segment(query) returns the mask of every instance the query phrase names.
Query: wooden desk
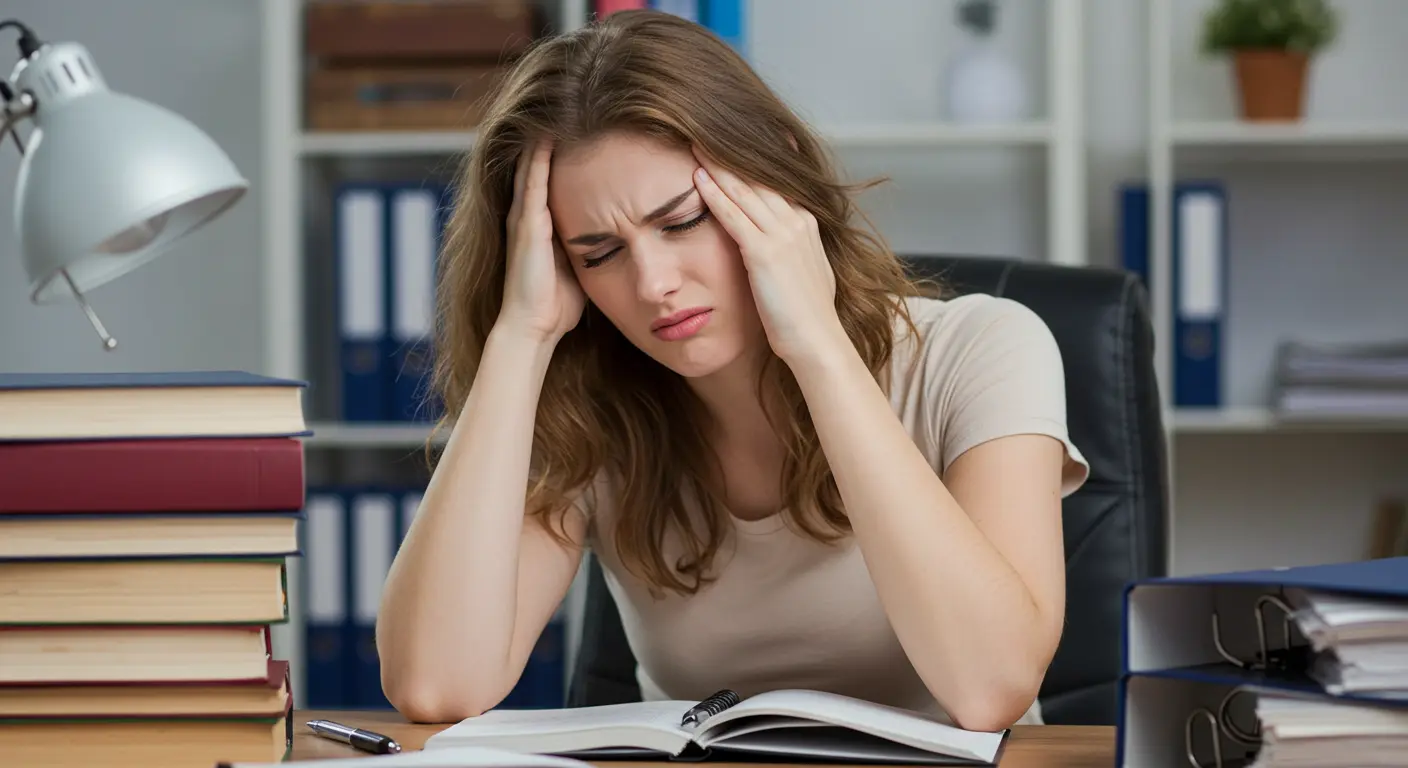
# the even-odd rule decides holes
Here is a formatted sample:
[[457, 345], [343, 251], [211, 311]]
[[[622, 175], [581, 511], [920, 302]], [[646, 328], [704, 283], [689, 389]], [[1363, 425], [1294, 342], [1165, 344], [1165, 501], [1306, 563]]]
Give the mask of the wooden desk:
[[[1001, 762], [1001, 768], [1110, 768], [1114, 762], [1114, 728], [1102, 726], [1016, 726], [1009, 738]], [[370, 730], [392, 737], [406, 750], [420, 749], [428, 737], [447, 726], [409, 724], [398, 714], [389, 712], [313, 711], [301, 710], [295, 713], [295, 736], [292, 759], [303, 760], [362, 756], [366, 754], [341, 744], [314, 735], [303, 725], [309, 719], [325, 719]], [[600, 763], [628, 768], [678, 768], [678, 764], [633, 762], [629, 763]], [[776, 764], [766, 768], [779, 768]]]

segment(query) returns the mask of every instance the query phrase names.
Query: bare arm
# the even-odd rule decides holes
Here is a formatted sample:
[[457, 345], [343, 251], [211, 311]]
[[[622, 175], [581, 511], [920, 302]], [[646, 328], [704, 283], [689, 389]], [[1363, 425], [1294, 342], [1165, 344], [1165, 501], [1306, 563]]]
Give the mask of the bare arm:
[[510, 249], [502, 313], [487, 341], [477, 374], [412, 525], [388, 575], [379, 614], [376, 639], [382, 666], [382, 684], [390, 702], [413, 721], [452, 722], [480, 713], [498, 704], [517, 681], [541, 631], [563, 599], [580, 564], [585, 523], [581, 515], [568, 510], [563, 523], [571, 543], [562, 546], [535, 518], [524, 520], [534, 421], [544, 380], [557, 341], [578, 322], [584, 303], [580, 288], [557, 252], [545, 198], [552, 147], [546, 144], [521, 152], [515, 177], [515, 199], [506, 219]]
[[859, 357], [852, 351], [815, 366], [798, 366], [798, 377], [875, 586], [901, 644], [930, 691], [959, 726], [979, 730], [997, 730], [1012, 725], [1033, 702], [1058, 644], [1064, 619], [1064, 566], [1060, 514], [1063, 447], [1046, 435], [1011, 435], [979, 444], [954, 460], [941, 480], [915, 445]]
[[565, 595], [581, 559], [582, 516], [567, 515], [567, 532], [579, 545], [562, 547], [533, 519], [525, 520], [524, 509], [533, 419], [552, 348], [496, 331], [489, 339], [481, 370], [424, 496], [421, 508], [388, 576], [377, 626], [377, 643], [382, 665], [382, 682], [390, 702], [411, 720], [447, 722], [478, 714], [502, 701], [518, 678], [538, 636]]

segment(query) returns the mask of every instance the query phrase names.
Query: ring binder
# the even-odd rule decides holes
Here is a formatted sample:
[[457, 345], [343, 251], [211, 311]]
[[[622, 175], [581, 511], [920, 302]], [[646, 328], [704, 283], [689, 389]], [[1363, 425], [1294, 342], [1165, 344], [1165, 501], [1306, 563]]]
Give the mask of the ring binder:
[[685, 727], [698, 724], [704, 720], [737, 704], [741, 699], [738, 693], [728, 689], [724, 689], [713, 694], [689, 709], [682, 717], [681, 725]]
[[[1252, 662], [1244, 661], [1227, 650], [1222, 640], [1219, 610], [1213, 608], [1211, 615], [1213, 642], [1218, 654], [1231, 664], [1246, 670], [1302, 674], [1307, 671], [1311, 660], [1311, 647], [1302, 634], [1303, 643], [1294, 646], [1291, 641], [1294, 609], [1281, 597], [1268, 593], [1256, 598], [1253, 608], [1257, 628], [1258, 650]], [[1267, 639], [1264, 608], [1269, 603], [1281, 609], [1283, 616], [1282, 621], [1283, 639], [1282, 648], [1270, 649]]]
[[[1393, 663], [1408, 644], [1408, 556], [1376, 560], [1149, 579], [1128, 584], [1125, 595], [1124, 667], [1119, 687], [1120, 707], [1116, 755], [1118, 768], [1211, 768], [1389, 764], [1408, 747], [1408, 670]], [[1280, 638], [1274, 625], [1280, 612]], [[1253, 703], [1250, 713], [1240, 702]]]
[[[1219, 702], [1216, 713], [1206, 707], [1197, 708], [1185, 718], [1184, 739], [1185, 753], [1191, 768], [1231, 768], [1235, 765], [1244, 765], [1255, 757], [1261, 744], [1261, 734], [1259, 723], [1252, 732], [1245, 731], [1232, 720], [1229, 704], [1239, 695], [1254, 693], [1241, 685], [1227, 692]], [[1196, 756], [1193, 744], [1194, 723], [1201, 716], [1210, 722], [1213, 762], [1208, 764], [1201, 763]], [[1222, 737], [1252, 749], [1246, 749], [1236, 763], [1225, 763], [1223, 759]]]

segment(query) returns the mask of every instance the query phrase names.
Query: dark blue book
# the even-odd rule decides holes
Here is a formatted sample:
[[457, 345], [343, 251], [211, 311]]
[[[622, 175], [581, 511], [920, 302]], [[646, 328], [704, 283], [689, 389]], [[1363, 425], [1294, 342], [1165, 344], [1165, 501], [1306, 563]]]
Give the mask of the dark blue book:
[[304, 382], [263, 376], [239, 371], [175, 371], [163, 372], [65, 373], [0, 373], [0, 442], [153, 438], [278, 437], [309, 435], [303, 411]]

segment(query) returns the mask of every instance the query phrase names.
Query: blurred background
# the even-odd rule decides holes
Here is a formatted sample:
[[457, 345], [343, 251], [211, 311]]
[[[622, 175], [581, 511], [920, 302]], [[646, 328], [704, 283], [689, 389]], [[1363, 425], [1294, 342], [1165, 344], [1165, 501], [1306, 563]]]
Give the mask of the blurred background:
[[[1408, 215], [1408, 82], [1403, 78], [1408, 9], [1401, 0], [1339, 0], [1321, 4], [1195, 0], [441, 0], [433, 17], [419, 3], [391, 1], [373, 26], [345, 12], [352, 0], [5, 0], [2, 16], [20, 18], [46, 40], [80, 42], [90, 50], [113, 88], [170, 108], [212, 135], [253, 185], [244, 201], [165, 257], [89, 295], [122, 347], [105, 353], [72, 305], [31, 306], [18, 258], [0, 257], [0, 372], [237, 369], [309, 381], [308, 503], [375, 509], [401, 526], [413, 512], [425, 475], [423, 447], [433, 412], [415, 406], [414, 387], [376, 384], [379, 361], [411, 371], [422, 357], [444, 187], [473, 137], [473, 96], [528, 39], [577, 27], [596, 13], [643, 5], [693, 17], [730, 41], [833, 148], [848, 177], [891, 179], [861, 201], [896, 251], [907, 254], [961, 254], [1130, 269], [1150, 280], [1173, 474], [1168, 561], [1174, 574], [1323, 562], [1408, 552], [1402, 508], [1408, 489]], [[0, 149], [0, 205], [10, 210], [19, 153]], [[295, 595], [295, 619], [277, 640], [299, 664], [305, 619]], [[13, 219], [0, 217], [0, 243], [16, 251]], [[374, 226], [355, 213], [387, 210]], [[367, 602], [347, 614], [370, 622]]]

